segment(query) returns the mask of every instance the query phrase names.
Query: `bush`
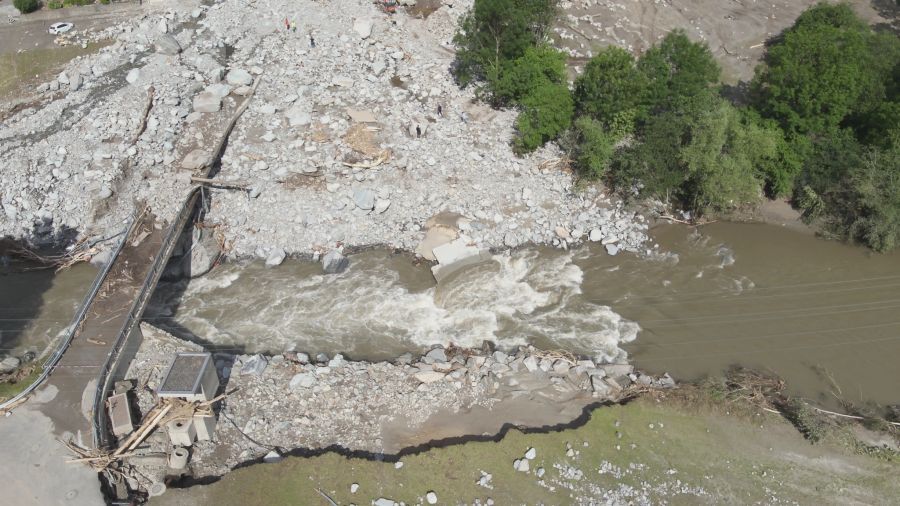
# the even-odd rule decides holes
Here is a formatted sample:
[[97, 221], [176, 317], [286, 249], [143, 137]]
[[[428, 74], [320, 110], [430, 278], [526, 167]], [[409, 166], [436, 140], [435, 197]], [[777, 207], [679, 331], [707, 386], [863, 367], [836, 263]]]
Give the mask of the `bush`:
[[568, 128], [572, 121], [574, 105], [571, 93], [565, 85], [546, 82], [534, 89], [520, 101], [521, 112], [516, 122], [517, 135], [514, 141], [514, 148], [517, 153], [529, 152], [549, 141], [555, 139]]
[[804, 437], [812, 443], [820, 442], [825, 436], [827, 432], [827, 428], [823, 420], [804, 402], [798, 399], [790, 399], [780, 404], [780, 409], [782, 413], [801, 433]]
[[13, 0], [13, 6], [21, 12], [19, 13], [25, 14], [33, 12], [40, 8], [40, 4], [39, 0]]
[[61, 0], [50, 0], [47, 5], [49, 9], [58, 9], [63, 7], [63, 4]]

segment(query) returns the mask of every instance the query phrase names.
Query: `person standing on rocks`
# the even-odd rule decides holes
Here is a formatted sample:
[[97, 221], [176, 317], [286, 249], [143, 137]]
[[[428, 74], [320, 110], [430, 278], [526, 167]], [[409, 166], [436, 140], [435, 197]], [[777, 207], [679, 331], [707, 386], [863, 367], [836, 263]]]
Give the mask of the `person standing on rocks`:
[[284, 20], [285, 25], [285, 29], [288, 30], [290, 29], [290, 23], [287, 17], [285, 17]]
[[291, 24], [291, 30], [294, 32], [298, 31], [297, 30], [297, 26], [296, 21], [292, 21]]

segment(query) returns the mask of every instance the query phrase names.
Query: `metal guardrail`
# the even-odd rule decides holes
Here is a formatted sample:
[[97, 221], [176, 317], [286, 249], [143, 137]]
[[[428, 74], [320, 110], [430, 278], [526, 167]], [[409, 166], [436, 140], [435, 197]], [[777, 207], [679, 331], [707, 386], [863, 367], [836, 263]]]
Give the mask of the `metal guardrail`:
[[200, 191], [199, 187], [194, 189], [186, 199], [162, 243], [162, 247], [145, 279], [140, 291], [129, 312], [128, 317], [117, 335], [115, 343], [99, 375], [92, 410], [92, 419], [94, 446], [98, 448], [109, 446], [111, 439], [108, 429], [108, 414], [105, 408], [105, 401], [112, 387], [115, 376], [114, 372], [121, 366], [122, 351], [127, 349], [135, 326], [140, 320], [157, 283], [163, 272], [186, 223], [194, 211]]
[[76, 335], [89, 308], [116, 259], [126, 243], [131, 229], [134, 224], [136, 218], [133, 214], [123, 232], [120, 239], [110, 258], [96, 276], [88, 292], [83, 299], [80, 306], [67, 330], [65, 338], [61, 341], [55, 352], [44, 362], [42, 374], [20, 393], [8, 400], [0, 403], [0, 411], [14, 405], [29, 395], [47, 379], [66, 351]]

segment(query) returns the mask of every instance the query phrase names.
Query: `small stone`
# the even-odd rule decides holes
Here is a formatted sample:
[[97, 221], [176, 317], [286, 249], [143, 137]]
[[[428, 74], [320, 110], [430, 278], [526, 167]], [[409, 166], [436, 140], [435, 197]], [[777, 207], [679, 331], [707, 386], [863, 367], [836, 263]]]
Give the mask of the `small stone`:
[[289, 383], [289, 387], [292, 391], [298, 388], [311, 388], [317, 383], [317, 379], [315, 375], [311, 373], [300, 373], [293, 376]]
[[205, 91], [198, 94], [194, 97], [192, 102], [193, 110], [197, 112], [201, 112], [205, 113], [216, 112], [220, 110], [222, 105], [222, 97], [210, 91]]
[[525, 454], [525, 458], [529, 460], [532, 460], [536, 458], [536, 449], [532, 447], [527, 450]]
[[375, 204], [374, 209], [375, 214], [383, 214], [390, 206], [392, 202], [388, 199], [378, 199]]
[[372, 210], [375, 205], [376, 194], [373, 190], [366, 188], [361, 188], [353, 192], [353, 199], [356, 206], [363, 210]]
[[350, 491], [353, 495], [354, 494], [358, 491], [359, 487], [359, 484], [357, 483], [353, 483], [350, 487]]
[[595, 228], [590, 231], [589, 236], [589, 240], [592, 242], [599, 242], [601, 241], [603, 237], [602, 232], [600, 229]]
[[437, 496], [434, 491], [429, 491], [426, 495], [426, 500], [428, 504], [437, 504]]
[[619, 247], [615, 244], [608, 244], [605, 246], [607, 253], [611, 256], [615, 256], [617, 255], [619, 251]]
[[277, 451], [273, 450], [266, 454], [263, 458], [263, 463], [277, 463], [282, 461], [283, 458]]
[[394, 465], [395, 469], [400, 469], [403, 467], [404, 463], [401, 461], [397, 461]]
[[538, 478], [542, 478], [543, 477], [545, 473], [545, 469], [543, 467], [539, 467], [536, 471], [536, 473], [535, 473]]
[[421, 371], [414, 374], [413, 377], [422, 383], [426, 384], [431, 383], [442, 380], [445, 376], [445, 374], [440, 372], [434, 371]]

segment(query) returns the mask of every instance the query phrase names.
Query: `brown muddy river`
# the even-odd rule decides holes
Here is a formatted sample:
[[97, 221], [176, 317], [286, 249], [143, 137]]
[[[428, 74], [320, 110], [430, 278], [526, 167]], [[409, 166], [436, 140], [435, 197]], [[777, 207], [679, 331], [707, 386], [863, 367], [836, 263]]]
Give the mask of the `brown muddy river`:
[[[566, 252], [538, 247], [495, 256], [493, 261], [467, 269], [436, 286], [427, 266], [415, 265], [410, 257], [377, 250], [351, 256], [351, 269], [337, 276], [323, 276], [317, 263], [290, 261], [273, 270], [255, 262], [223, 265], [202, 279], [161, 285], [145, 319], [178, 335], [234, 352], [295, 350], [344, 354], [353, 358], [385, 359], [437, 343], [478, 347], [485, 338], [505, 348], [530, 343], [546, 348], [565, 348], [608, 361], [629, 359], [641, 368], [687, 380], [715, 374], [736, 363], [782, 375], [792, 391], [829, 406], [836, 406], [835, 397], [887, 404], [900, 402], [900, 370], [895, 365], [900, 353], [900, 253], [881, 255], [771, 225], [715, 223], [696, 230], [680, 226], [663, 226], [652, 231], [662, 253], [645, 258], [621, 254], [613, 258], [593, 246]], [[43, 347], [67, 323], [96, 270], [85, 266], [56, 277], [29, 273], [3, 277], [3, 348]]]

